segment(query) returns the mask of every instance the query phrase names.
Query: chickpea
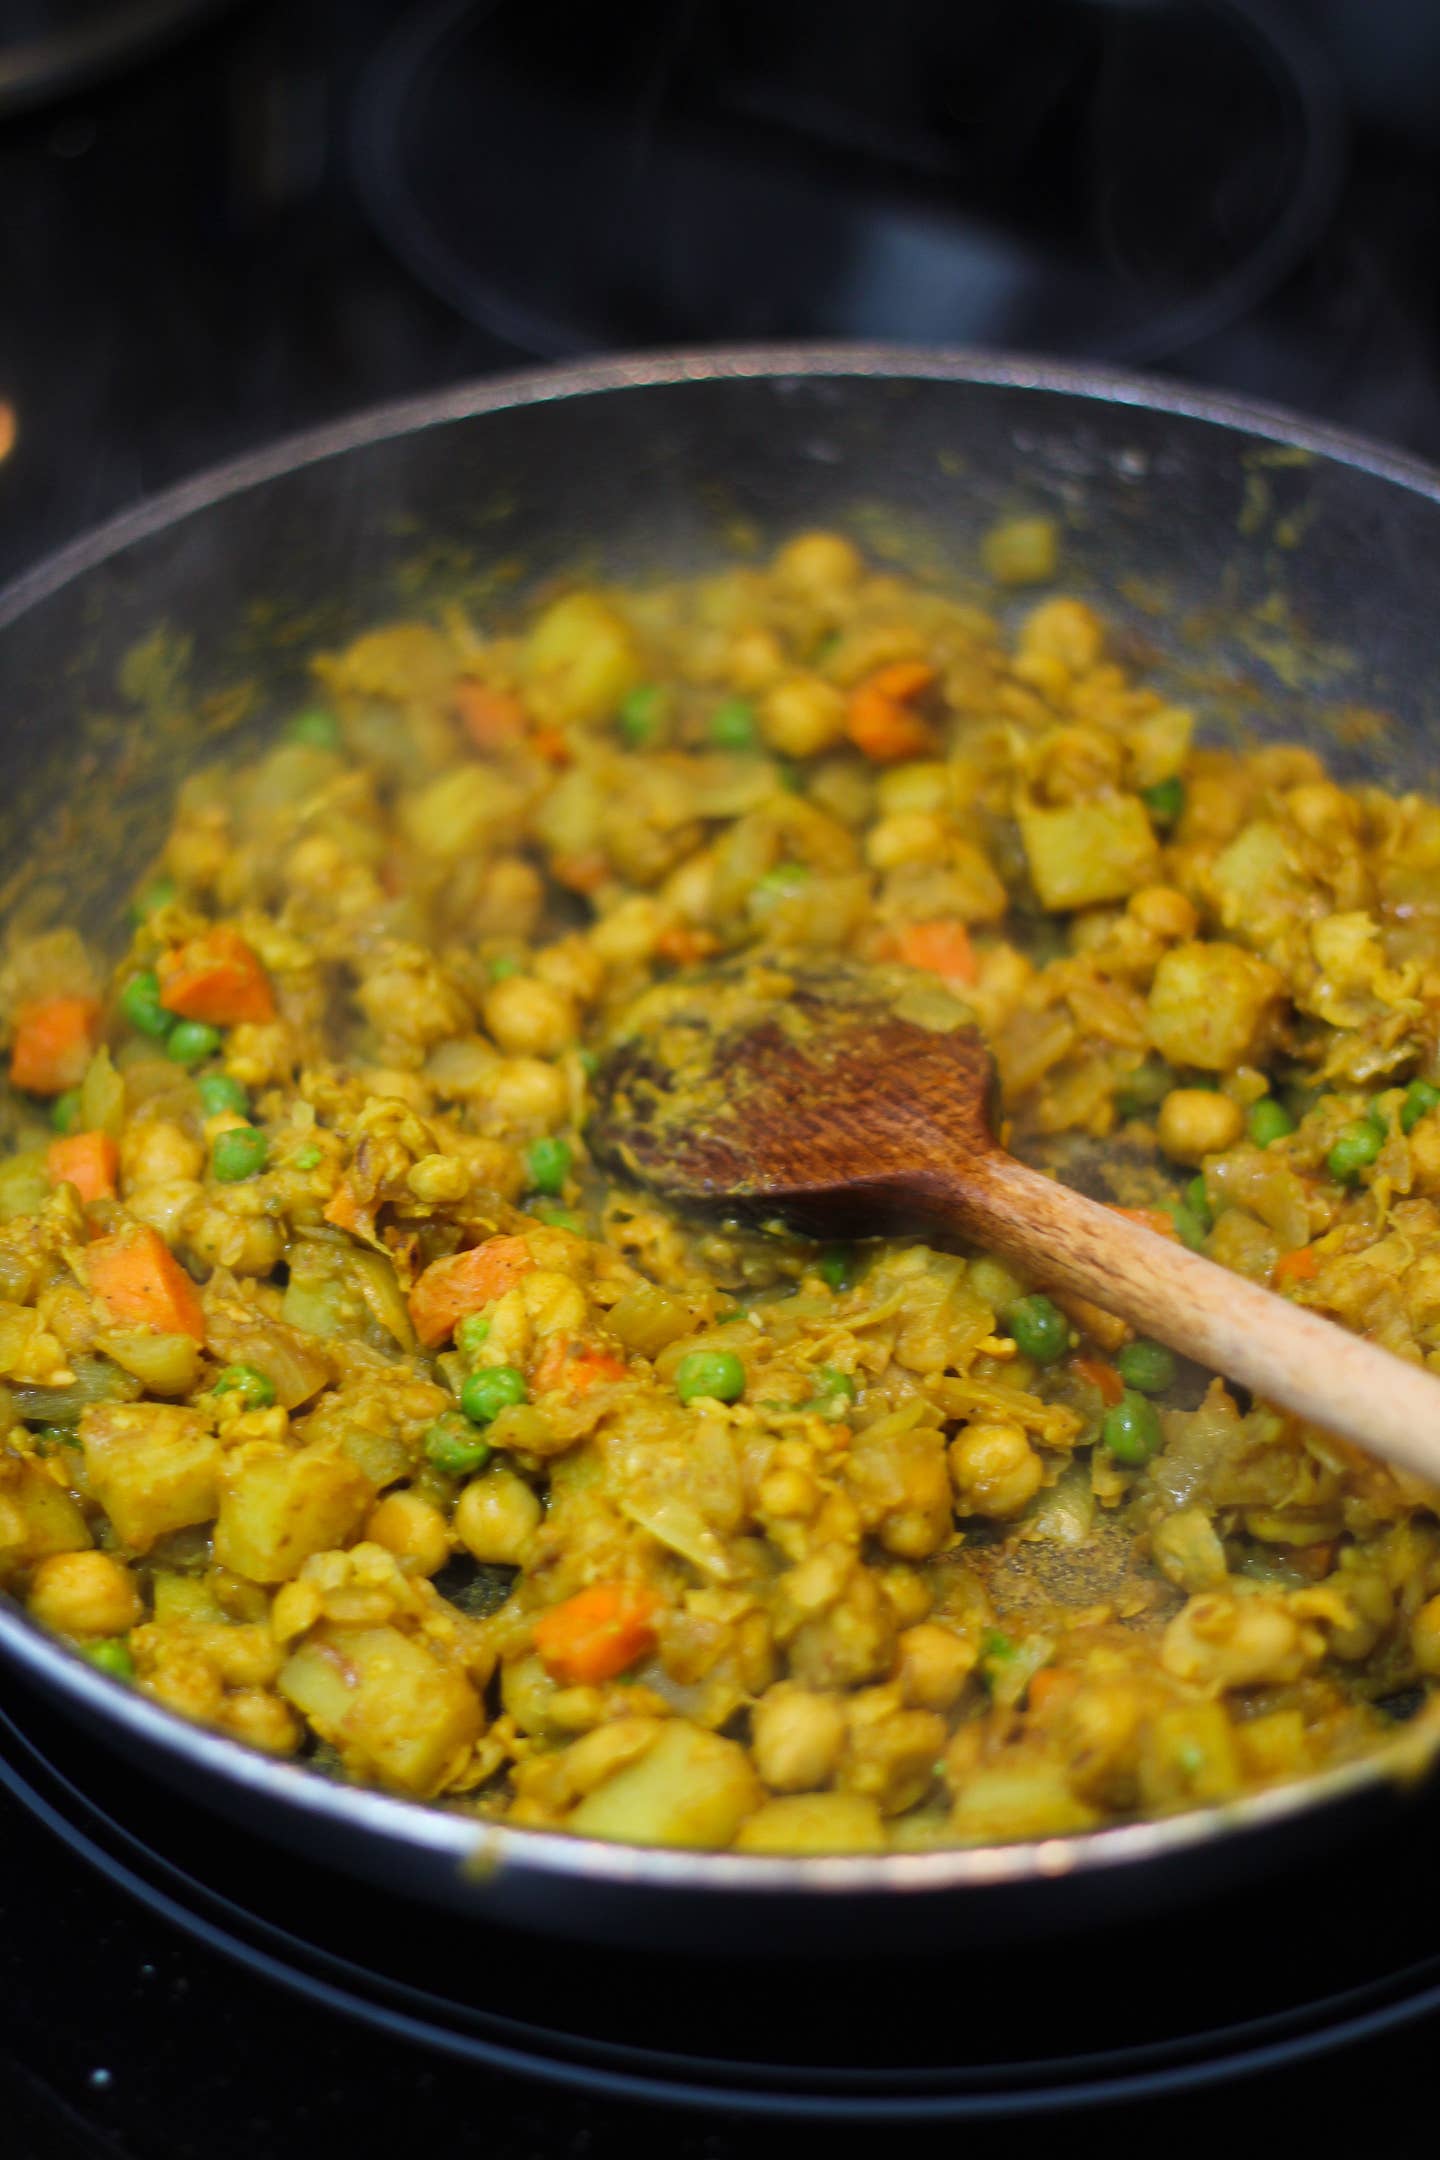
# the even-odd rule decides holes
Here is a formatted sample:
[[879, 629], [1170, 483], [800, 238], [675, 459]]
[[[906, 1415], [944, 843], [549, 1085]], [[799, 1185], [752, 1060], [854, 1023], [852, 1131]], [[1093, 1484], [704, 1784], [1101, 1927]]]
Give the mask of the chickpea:
[[948, 846], [948, 836], [941, 818], [931, 811], [913, 810], [892, 813], [881, 818], [868, 834], [865, 844], [865, 857], [871, 868], [883, 872], [910, 864], [934, 864], [944, 861]]
[[786, 756], [807, 757], [819, 755], [844, 739], [848, 707], [840, 690], [815, 676], [795, 676], [774, 686], [765, 698], [760, 713], [762, 730], [768, 746]]
[[857, 586], [864, 568], [856, 547], [841, 535], [825, 531], [814, 531], [798, 535], [779, 549], [774, 565], [775, 582], [795, 593], [812, 598], [846, 592]]
[[898, 1639], [898, 1676], [906, 1707], [945, 1712], [956, 1703], [977, 1660], [975, 1645], [937, 1622], [924, 1622], [904, 1630]]
[[287, 1705], [275, 1695], [256, 1689], [236, 1690], [225, 1697], [217, 1713], [220, 1724], [236, 1738], [271, 1754], [290, 1754], [297, 1749], [303, 1736], [299, 1721]]
[[470, 1481], [462, 1492], [454, 1514], [454, 1528], [471, 1556], [484, 1564], [519, 1565], [542, 1518], [541, 1504], [531, 1487], [514, 1473], [499, 1467]]
[[544, 982], [579, 1003], [593, 1002], [603, 991], [605, 979], [604, 961], [584, 936], [575, 934], [544, 948], [535, 955], [533, 965], [535, 974]]
[[119, 1560], [95, 1550], [55, 1554], [41, 1561], [34, 1573], [28, 1601], [30, 1613], [46, 1628], [73, 1636], [109, 1637], [123, 1635], [140, 1622], [144, 1610], [132, 1572]]
[[1014, 677], [1056, 706], [1064, 705], [1072, 687], [1071, 671], [1058, 655], [1050, 652], [1034, 651], [1019, 654], [1011, 665]]
[[770, 1472], [761, 1482], [758, 1495], [760, 1510], [766, 1516], [778, 1518], [806, 1518], [814, 1513], [819, 1501], [819, 1492], [813, 1480], [803, 1470], [781, 1468]]
[[444, 1516], [437, 1507], [413, 1491], [396, 1491], [385, 1496], [373, 1509], [365, 1525], [364, 1537], [393, 1553], [408, 1573], [429, 1577], [437, 1573], [450, 1557], [450, 1539]]
[[1244, 1115], [1239, 1105], [1225, 1095], [1200, 1088], [1172, 1089], [1162, 1102], [1157, 1122], [1157, 1137], [1162, 1151], [1178, 1162], [1198, 1165], [1204, 1156], [1217, 1153], [1234, 1145], [1244, 1133]]
[[772, 685], [784, 670], [785, 658], [780, 642], [773, 632], [758, 627], [735, 634], [726, 652], [726, 672], [736, 691], [749, 694], [761, 691]]
[[1440, 1595], [1427, 1601], [1416, 1614], [1411, 1624], [1411, 1649], [1418, 1670], [1427, 1677], [1440, 1678]]
[[470, 915], [470, 928], [477, 937], [493, 935], [528, 938], [540, 916], [544, 905], [544, 882], [534, 866], [519, 857], [501, 857], [489, 866], [481, 882]]
[[494, 984], [485, 997], [483, 1009], [486, 1028], [502, 1051], [516, 1055], [553, 1056], [574, 1040], [578, 1032], [578, 1019], [573, 999], [565, 992], [527, 975], [514, 975]]
[[126, 1187], [153, 1187], [183, 1180], [199, 1179], [204, 1162], [204, 1150], [179, 1124], [168, 1119], [152, 1118], [128, 1126], [121, 1144], [121, 1172]]
[[406, 1182], [409, 1189], [423, 1204], [434, 1204], [459, 1201], [467, 1195], [470, 1187], [470, 1175], [464, 1163], [455, 1157], [435, 1153], [419, 1158], [406, 1173]]
[[981, 1513], [1005, 1520], [1019, 1514], [1038, 1491], [1044, 1477], [1041, 1462], [1022, 1428], [1002, 1421], [973, 1423], [949, 1445], [948, 1460], [961, 1514]]
[[1143, 928], [1160, 938], [1182, 941], [1194, 939], [1199, 923], [1198, 913], [1187, 897], [1175, 888], [1153, 885], [1134, 893], [1128, 903], [1128, 913]]
[[569, 1090], [563, 1071], [538, 1059], [525, 1057], [504, 1059], [496, 1068], [491, 1080], [489, 1103], [507, 1125], [549, 1127], [563, 1122], [569, 1111]]
[[753, 1707], [751, 1727], [753, 1756], [762, 1781], [775, 1792], [812, 1791], [828, 1782], [839, 1762], [848, 1733], [844, 1709], [837, 1696], [806, 1691], [782, 1683]]
[[1035, 608], [1022, 625], [1018, 641], [1019, 654], [1029, 656], [1041, 654], [1060, 659], [1073, 676], [1086, 675], [1100, 661], [1104, 642], [1104, 627], [1092, 609], [1074, 598], [1056, 597]]
[[590, 934], [592, 946], [606, 964], [617, 966], [640, 964], [652, 958], [669, 922], [667, 910], [652, 895], [641, 893], [631, 895], [597, 921]]

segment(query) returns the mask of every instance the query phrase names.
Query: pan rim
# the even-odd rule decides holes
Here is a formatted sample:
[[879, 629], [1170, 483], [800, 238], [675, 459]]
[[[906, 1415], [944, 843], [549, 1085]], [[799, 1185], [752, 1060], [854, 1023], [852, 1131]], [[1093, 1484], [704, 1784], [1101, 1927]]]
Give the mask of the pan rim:
[[[477, 1886], [501, 1871], [600, 1886], [761, 1898], [982, 1891], [1143, 1865], [1229, 1837], [1295, 1822], [1377, 1787], [1409, 1785], [1427, 1767], [1440, 1721], [1420, 1720], [1374, 1756], [1217, 1807], [1066, 1836], [910, 1853], [792, 1857], [636, 1847], [475, 1821], [432, 1805], [329, 1779], [186, 1721], [113, 1682], [37, 1628], [8, 1596], [0, 1594], [0, 1656], [101, 1726], [259, 1801], [448, 1860]], [[1049, 393], [1192, 421], [1341, 464], [1440, 504], [1440, 469], [1359, 433], [1304, 419], [1276, 405], [1119, 370], [1022, 354], [896, 344], [776, 344], [676, 349], [531, 368], [384, 403], [285, 438], [184, 479], [65, 544], [0, 591], [0, 631], [124, 551], [234, 496], [327, 459], [428, 429], [514, 409], [591, 396], [719, 382], [909, 381]]]

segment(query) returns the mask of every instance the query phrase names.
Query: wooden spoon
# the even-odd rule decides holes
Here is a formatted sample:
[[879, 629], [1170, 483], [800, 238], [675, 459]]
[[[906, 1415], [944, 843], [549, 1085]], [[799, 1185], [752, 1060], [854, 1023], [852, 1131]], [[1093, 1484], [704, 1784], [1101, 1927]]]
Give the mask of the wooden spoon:
[[1088, 1297], [1181, 1353], [1440, 1486], [1440, 1380], [1013, 1159], [993, 1138], [994, 1065], [973, 1017], [941, 988], [907, 971], [783, 958], [734, 960], [678, 977], [647, 992], [625, 1014], [596, 1073], [597, 1114], [589, 1134], [593, 1151], [673, 1201], [821, 1237], [872, 1237], [886, 1231], [968, 1237], [1020, 1266], [1031, 1278]]

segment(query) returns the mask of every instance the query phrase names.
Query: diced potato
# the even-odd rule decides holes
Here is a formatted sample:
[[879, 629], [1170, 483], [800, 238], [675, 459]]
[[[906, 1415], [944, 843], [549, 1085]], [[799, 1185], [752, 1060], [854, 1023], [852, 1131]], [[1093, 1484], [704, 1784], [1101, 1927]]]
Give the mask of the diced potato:
[[1239, 1790], [1241, 1775], [1229, 1718], [1222, 1704], [1211, 1702], [1164, 1711], [1151, 1720], [1142, 1737], [1139, 1776], [1142, 1804], [1148, 1814], [1226, 1801]]
[[1128, 774], [1132, 785], [1138, 790], [1158, 785], [1180, 773], [1188, 756], [1194, 725], [1193, 714], [1187, 708], [1166, 705], [1134, 724], [1128, 746]]
[[166, 1333], [147, 1327], [108, 1330], [98, 1338], [97, 1348], [140, 1381], [149, 1392], [167, 1396], [181, 1396], [195, 1386], [202, 1348], [192, 1335], [181, 1333]]
[[0, 1581], [54, 1553], [83, 1550], [93, 1541], [82, 1513], [73, 1498], [49, 1477], [41, 1465], [19, 1455], [0, 1451]]
[[156, 1568], [151, 1579], [154, 1620], [159, 1624], [184, 1622], [221, 1624], [227, 1616], [203, 1578]]
[[743, 1820], [764, 1800], [764, 1791], [742, 1746], [681, 1720], [674, 1721], [641, 1759], [626, 1766], [588, 1795], [567, 1819], [566, 1827], [575, 1832], [629, 1843], [700, 1848], [728, 1847]]
[[1055, 576], [1059, 558], [1059, 532], [1055, 519], [1043, 516], [1017, 516], [992, 527], [982, 541], [982, 561], [987, 574], [1002, 586], [1017, 586], [1045, 582]]
[[310, 1555], [342, 1544], [357, 1530], [374, 1497], [370, 1483], [358, 1467], [342, 1455], [317, 1447], [293, 1450], [269, 1441], [257, 1441], [236, 1450], [224, 1463], [214, 1543], [216, 1561], [255, 1582], [276, 1583], [293, 1578]]
[[834, 1853], [884, 1850], [886, 1840], [878, 1808], [873, 1799], [853, 1792], [832, 1791], [789, 1795], [769, 1800], [743, 1823], [735, 1840], [736, 1851], [771, 1853]]
[[512, 829], [525, 808], [524, 793], [489, 764], [466, 764], [439, 776], [416, 794], [401, 799], [398, 815], [406, 836], [427, 855], [448, 862], [456, 861], [507, 829]]
[[220, 1443], [207, 1431], [204, 1417], [191, 1409], [148, 1403], [98, 1403], [85, 1410], [78, 1428], [90, 1489], [108, 1516], [123, 1546], [141, 1552], [166, 1533], [208, 1521], [215, 1515], [219, 1499]]
[[1159, 849], [1151, 823], [1138, 796], [1122, 794], [1050, 808], [1027, 802], [1018, 807], [1018, 820], [1029, 871], [1039, 899], [1046, 910], [1065, 911], [1123, 898], [1156, 880], [1159, 873]]
[[1062, 1766], [1042, 1760], [1027, 1760], [981, 1769], [967, 1778], [951, 1812], [951, 1834], [964, 1842], [989, 1842], [1066, 1835], [1094, 1827], [1100, 1817], [1073, 1795]]
[[1148, 1028], [1152, 1045], [1171, 1063], [1220, 1072], [1241, 1064], [1261, 1064], [1264, 1039], [1279, 1010], [1284, 988], [1282, 976], [1268, 962], [1230, 943], [1187, 942], [1164, 953], [1155, 971], [1148, 1005]]
[[348, 1771], [422, 1798], [442, 1789], [484, 1728], [481, 1702], [465, 1674], [431, 1652], [422, 1642], [391, 1627], [322, 1630], [308, 1637], [281, 1668], [278, 1690], [340, 1754]]
[[1216, 895], [1220, 920], [1227, 930], [1243, 934], [1250, 942], [1261, 943], [1309, 911], [1304, 905], [1311, 891], [1294, 858], [1293, 843], [1278, 824], [1262, 820], [1246, 825], [1212, 863], [1209, 873]]
[[541, 615], [522, 646], [520, 664], [530, 705], [541, 718], [553, 723], [598, 721], [608, 715], [640, 678], [641, 659], [630, 627], [614, 608], [596, 593], [576, 592], [554, 603]]

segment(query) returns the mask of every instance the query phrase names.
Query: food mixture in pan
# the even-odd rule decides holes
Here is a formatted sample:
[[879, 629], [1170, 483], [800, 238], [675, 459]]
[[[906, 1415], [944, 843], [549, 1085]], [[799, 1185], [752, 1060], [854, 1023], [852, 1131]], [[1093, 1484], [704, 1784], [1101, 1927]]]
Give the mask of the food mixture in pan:
[[1310, 748], [1197, 748], [1191, 714], [1148, 687], [1092, 607], [1054, 592], [1050, 528], [1023, 520], [990, 535], [997, 614], [870, 566], [840, 533], [798, 535], [770, 563], [647, 590], [563, 589], [514, 622], [397, 622], [313, 662], [314, 701], [257, 762], [193, 773], [114, 972], [68, 931], [12, 945], [0, 971], [14, 1150], [0, 1168], [0, 1577], [35, 1617], [124, 1685], [252, 1745], [491, 1820], [619, 1840], [793, 1855], [1045, 1836], [1221, 1801], [1362, 1756], [1393, 1736], [1440, 1670], [1440, 1535], [1432, 1493], [982, 1254], [893, 1239], [838, 1249], [679, 1215], [601, 1172], [585, 1145], [592, 1078], [612, 1020], [645, 987], [717, 955], [782, 956], [821, 950], [937, 977], [977, 1013], [997, 1054], [1011, 1147], [1229, 1267], [1418, 1361], [1440, 1362], [1440, 806], [1334, 781]]

